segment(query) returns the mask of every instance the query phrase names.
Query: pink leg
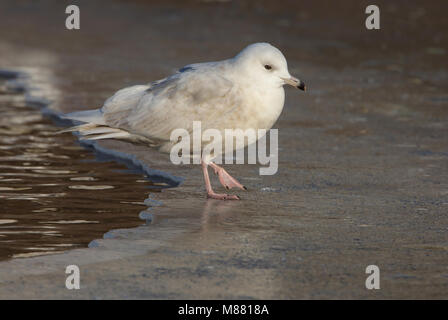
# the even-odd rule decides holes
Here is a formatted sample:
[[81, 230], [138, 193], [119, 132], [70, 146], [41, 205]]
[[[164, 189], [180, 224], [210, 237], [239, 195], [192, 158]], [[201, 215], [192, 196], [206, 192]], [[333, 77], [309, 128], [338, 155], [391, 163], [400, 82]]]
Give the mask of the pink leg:
[[244, 190], [248, 189], [240, 183], [221, 167], [212, 162], [209, 164], [214, 170], [216, 175], [217, 174], [218, 174], [219, 180], [222, 185], [227, 189], [230, 189], [234, 187]]
[[219, 194], [215, 193], [212, 189], [208, 172], [208, 165], [204, 162], [201, 163], [202, 166], [205, 184], [206, 189], [207, 193], [207, 197], [209, 198], [221, 200], [240, 200], [240, 198], [236, 195]]

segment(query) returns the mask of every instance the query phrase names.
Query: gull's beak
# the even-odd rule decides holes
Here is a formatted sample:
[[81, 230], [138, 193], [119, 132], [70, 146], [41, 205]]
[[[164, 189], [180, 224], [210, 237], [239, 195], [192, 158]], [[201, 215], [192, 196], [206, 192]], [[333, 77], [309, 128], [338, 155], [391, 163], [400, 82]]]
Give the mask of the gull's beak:
[[284, 80], [285, 84], [287, 84], [302, 90], [305, 91], [306, 91], [306, 87], [304, 82], [296, 78], [291, 76], [290, 78], [282, 78], [283, 82]]

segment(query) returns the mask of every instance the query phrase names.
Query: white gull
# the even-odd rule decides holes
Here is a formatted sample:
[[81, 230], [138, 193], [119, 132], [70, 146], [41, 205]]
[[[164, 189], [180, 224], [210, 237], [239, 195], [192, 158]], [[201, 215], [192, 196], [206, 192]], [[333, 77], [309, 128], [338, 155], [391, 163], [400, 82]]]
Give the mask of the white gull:
[[[224, 61], [191, 64], [184, 67], [169, 77], [153, 82], [148, 85], [137, 85], [121, 89], [108, 99], [100, 109], [75, 112], [64, 115], [64, 118], [80, 121], [85, 123], [63, 131], [79, 131], [83, 138], [91, 140], [108, 139], [117, 139], [146, 144], [152, 147], [156, 147], [162, 152], [169, 152], [176, 141], [170, 141], [170, 135], [173, 130], [181, 128], [192, 133], [194, 121], [201, 121], [201, 130], [216, 129], [224, 134], [224, 129], [266, 129], [270, 129], [278, 118], [283, 108], [285, 97], [283, 85], [288, 84], [305, 91], [305, 86], [302, 81], [290, 75], [287, 66], [287, 62], [281, 51], [267, 43], [256, 43], [248, 46], [233, 58]], [[206, 190], [209, 198], [228, 200], [240, 199], [237, 195], [219, 194], [214, 192], [211, 186], [207, 168], [210, 165], [218, 176], [222, 185], [228, 189], [235, 187], [242, 189], [247, 189], [210, 159], [203, 159], [202, 164]], [[203, 142], [202, 149], [207, 142]]]

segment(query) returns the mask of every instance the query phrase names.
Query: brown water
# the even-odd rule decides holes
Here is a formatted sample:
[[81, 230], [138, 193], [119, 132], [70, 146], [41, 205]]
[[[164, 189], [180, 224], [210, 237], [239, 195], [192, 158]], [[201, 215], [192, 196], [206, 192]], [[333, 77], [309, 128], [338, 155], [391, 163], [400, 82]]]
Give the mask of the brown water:
[[93, 151], [78, 145], [76, 137], [69, 133], [55, 134], [60, 128], [42, 114], [40, 110], [28, 106], [23, 92], [9, 89], [3, 81], [0, 93], [0, 260], [54, 253], [77, 247], [85, 247], [92, 239], [101, 238], [109, 229], [134, 227], [145, 223], [139, 217], [138, 212], [147, 207], [143, 202], [150, 192], [158, 192], [158, 188], [141, 174], [127, 170], [126, 166], [111, 160], [99, 162]]
[[[63, 254], [0, 261], [0, 298], [96, 299], [107, 298], [243, 299], [364, 298], [422, 299], [427, 298], [446, 299], [448, 290], [448, 242], [448, 110], [447, 106], [448, 70], [448, 38], [447, 1], [375, 0], [381, 11], [381, 31], [365, 30], [365, 7], [372, 2], [362, 0], [272, 1], [165, 1], [119, 0], [77, 1], [81, 11], [81, 29], [76, 31], [65, 29], [65, 2], [53, 0], [25, 1], [0, 1], [0, 67], [28, 72], [31, 86], [38, 88], [34, 93], [53, 102], [49, 108], [62, 112], [97, 108], [118, 89], [159, 79], [190, 63], [229, 58], [249, 43], [267, 41], [280, 48], [287, 58], [290, 72], [306, 82], [309, 89], [305, 94], [287, 88], [285, 107], [275, 127], [279, 129], [279, 172], [273, 176], [258, 176], [258, 166], [240, 165], [225, 168], [248, 188], [248, 192], [237, 191], [243, 201], [219, 202], [205, 199], [201, 170], [196, 166], [176, 166], [154, 150], [115, 141], [98, 142], [102, 147], [134, 155], [149, 167], [186, 178], [183, 186], [150, 195], [163, 204], [151, 211], [154, 217], [150, 225], [112, 231], [86, 249], [70, 250]], [[69, 184], [114, 185], [115, 189], [97, 191], [99, 196], [111, 192], [114, 198], [106, 197], [115, 211], [107, 216], [130, 214], [135, 220], [140, 207], [111, 201], [121, 195], [110, 179], [89, 182], [66, 179], [64, 191], [50, 191], [54, 193], [78, 191], [84, 203], [92, 191], [68, 189]], [[81, 269], [81, 290], [66, 290], [63, 273], [67, 265], [76, 263]], [[366, 266], [376, 264], [381, 269], [381, 290], [365, 289]], [[138, 203], [145, 199], [135, 176], [128, 179]], [[104, 163], [84, 163], [81, 168], [97, 174], [106, 167]], [[106, 226], [107, 220], [97, 224], [70, 224], [69, 229]], [[77, 146], [74, 138], [68, 134], [57, 138], [68, 142], [63, 145]], [[77, 200], [63, 201], [71, 206], [91, 207]], [[225, 192], [213, 176], [216, 191]], [[71, 218], [75, 220], [90, 220], [85, 216]], [[125, 228], [127, 219], [118, 225]]]

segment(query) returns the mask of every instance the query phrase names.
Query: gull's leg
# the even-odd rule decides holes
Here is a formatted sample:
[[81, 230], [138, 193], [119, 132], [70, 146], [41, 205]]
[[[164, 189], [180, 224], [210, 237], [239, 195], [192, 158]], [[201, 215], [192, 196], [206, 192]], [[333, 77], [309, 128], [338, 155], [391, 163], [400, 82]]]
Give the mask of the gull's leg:
[[218, 175], [220, 183], [227, 189], [231, 189], [231, 188], [235, 187], [239, 188], [243, 190], [247, 190], [247, 188], [240, 183], [227, 172], [226, 170], [212, 162], [208, 163], [214, 170], [216, 175], [217, 174]]
[[[219, 194], [215, 193], [212, 189], [208, 172], [208, 164], [203, 161], [201, 163], [203, 171], [204, 178], [206, 190], [207, 192], [207, 197], [209, 198], [221, 200], [240, 200], [240, 199], [237, 195]], [[211, 161], [210, 164], [212, 164]]]

